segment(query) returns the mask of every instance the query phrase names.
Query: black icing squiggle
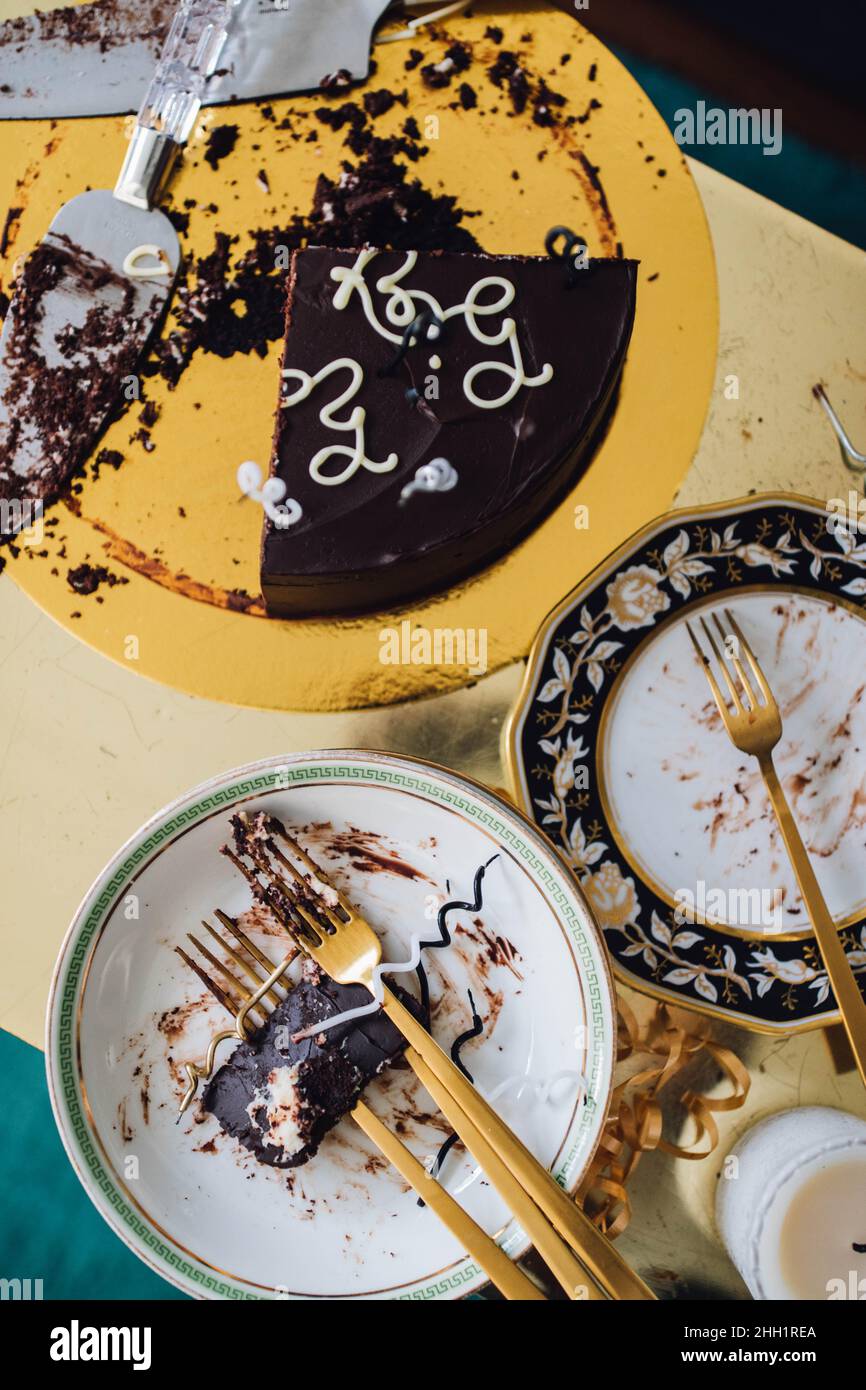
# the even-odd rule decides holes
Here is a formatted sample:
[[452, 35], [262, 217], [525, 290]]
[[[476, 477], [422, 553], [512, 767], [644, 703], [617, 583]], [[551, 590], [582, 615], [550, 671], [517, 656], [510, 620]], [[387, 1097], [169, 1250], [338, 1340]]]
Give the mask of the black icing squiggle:
[[405, 329], [399, 347], [389, 362], [377, 372], [379, 377], [391, 376], [410, 350], [423, 342], [429, 345], [434, 340], [439, 338], [444, 331], [445, 325], [443, 320], [429, 307], [420, 312]]
[[[451, 936], [447, 922], [448, 913], [457, 910], [477, 912], [483, 908], [482, 884], [487, 869], [499, 857], [498, 853], [476, 870], [473, 883], [473, 902], [453, 900], [445, 902], [437, 914], [438, 939], [420, 942], [421, 949], [441, 949], [451, 944]], [[471, 992], [468, 990], [473, 1026], [456, 1038], [450, 1049], [452, 1059], [468, 1079], [473, 1082], [472, 1076], [461, 1060], [460, 1053], [466, 1043], [483, 1032], [483, 1021], [477, 1012]], [[438, 1174], [445, 1159], [459, 1137], [452, 1133], [443, 1143], [434, 1161], [432, 1175]], [[419, 963], [416, 969], [421, 989], [421, 1001], [425, 1014], [429, 1014], [429, 983], [423, 965]], [[425, 1206], [423, 1199], [418, 1199], [418, 1206]], [[450, 879], [446, 884], [446, 890], [450, 890]]]
[[[450, 912], [458, 910], [477, 912], [483, 908], [482, 883], [487, 869], [500, 855], [495, 854], [475, 871], [473, 883], [473, 902], [454, 900], [449, 901], [442, 905], [437, 915], [438, 938], [419, 942], [420, 949], [441, 949], [451, 945], [451, 936], [447, 923], [447, 917]], [[421, 1001], [425, 1014], [429, 1011], [429, 985], [423, 965], [419, 963], [416, 969], [421, 989]], [[446, 890], [450, 892], [450, 880], [446, 880]]]
[[[477, 1012], [471, 990], [467, 990], [472, 1016], [472, 1027], [458, 1036], [452, 1044], [450, 1051], [451, 1058], [470, 1082], [474, 1083], [474, 1078], [463, 1062], [460, 1055], [463, 1046], [471, 1040], [482, 1035], [484, 1028], [483, 1020]], [[447, 1156], [458, 1140], [458, 1134], [452, 1133], [444, 1141], [437, 1154], [431, 1169], [431, 1177], [438, 1177]], [[425, 1206], [423, 1199], [418, 1199], [418, 1206]]]
[[460, 1055], [463, 1046], [471, 1040], [481, 1035], [484, 1027], [482, 1019], [476, 1009], [471, 990], [467, 990], [472, 1016], [472, 1027], [459, 1035], [452, 1045], [450, 1051], [451, 1058], [468, 1080], [474, 1084], [474, 1078], [463, 1062]]

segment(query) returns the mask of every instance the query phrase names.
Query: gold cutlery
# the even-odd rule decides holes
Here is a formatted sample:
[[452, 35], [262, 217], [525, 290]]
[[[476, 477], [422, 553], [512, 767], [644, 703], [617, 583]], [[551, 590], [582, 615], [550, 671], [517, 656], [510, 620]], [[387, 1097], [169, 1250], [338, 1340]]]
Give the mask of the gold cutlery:
[[[181, 1106], [182, 1114], [192, 1099], [200, 1079], [207, 1079], [213, 1070], [216, 1042], [231, 1037], [243, 1038], [255, 1025], [252, 1015], [258, 1014], [262, 1023], [282, 1000], [276, 985], [290, 990], [292, 983], [285, 973], [299, 953], [294, 947], [276, 967], [230, 916], [218, 910], [216, 916], [242, 949], [238, 950], [207, 922], [201, 924], [237, 968], [237, 974], [190, 932], [188, 939], [224, 982], [222, 986], [180, 946], [175, 950], [236, 1022], [234, 1030], [217, 1034], [210, 1045], [206, 1067], [186, 1066], [190, 1084]], [[361, 1100], [350, 1111], [353, 1119], [488, 1276], [507, 1300], [544, 1301], [544, 1296], [494, 1240], [485, 1233], [399, 1139], [383, 1123]], [[252, 983], [252, 990], [244, 983], [239, 973]]]
[[[485, 1172], [570, 1298], [583, 1300], [598, 1295], [592, 1281], [610, 1298], [655, 1299], [654, 1294], [574, 1201], [520, 1141], [428, 1033], [383, 983], [381, 1006], [409, 1043], [405, 1057], [454, 1129]], [[243, 846], [255, 869], [227, 847], [226, 853], [248, 880], [259, 900], [267, 902], [301, 947], [336, 982], [363, 984], [375, 998], [375, 971], [381, 960], [381, 943], [373, 929], [276, 820], [266, 841], [249, 835]], [[303, 874], [274, 841], [277, 834], [308, 874]], [[283, 867], [285, 874], [274, 868], [268, 853]]]
[[[731, 631], [726, 633], [716, 613], [712, 617], [726, 655], [729, 636], [736, 639], [729, 658], [740, 685], [734, 680], [707, 621], [701, 616], [701, 627], [726, 683], [731, 703], [725, 698], [713, 672], [710, 658], [706, 655], [690, 623], [686, 624], [728, 735], [737, 749], [757, 759], [793, 870], [815, 934], [827, 973], [862, 1080], [866, 1083], [866, 1006], [831, 914], [828, 909], [771, 757], [783, 731], [779, 707], [754, 655], [730, 609], [723, 610]], [[745, 656], [763, 701], [749, 680], [739, 654]]]

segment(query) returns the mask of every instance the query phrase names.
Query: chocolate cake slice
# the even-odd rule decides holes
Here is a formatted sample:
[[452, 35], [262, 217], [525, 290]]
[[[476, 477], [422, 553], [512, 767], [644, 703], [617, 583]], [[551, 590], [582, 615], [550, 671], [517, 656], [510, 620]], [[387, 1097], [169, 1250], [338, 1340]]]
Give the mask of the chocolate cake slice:
[[[203, 1107], [217, 1119], [221, 1127], [269, 1167], [294, 1168], [306, 1163], [316, 1152], [324, 1136], [353, 1107], [365, 1085], [405, 1050], [405, 1040], [381, 1010], [296, 1042], [293, 1036], [320, 1022], [370, 1001], [369, 992], [361, 986], [341, 986], [312, 967], [252, 1039], [240, 1044], [208, 1084], [203, 1094]], [[426, 1022], [417, 1000], [392, 982], [389, 987], [418, 1018]]]
[[525, 535], [566, 492], [584, 467], [620, 376], [634, 318], [637, 262], [620, 259], [591, 260], [570, 279], [560, 259], [447, 252], [341, 251], [315, 246], [294, 253], [289, 280], [283, 371], [271, 470], [287, 486], [283, 515], [265, 518], [261, 562], [262, 591], [271, 614], [333, 613], [387, 606], [449, 585], [491, 561]]

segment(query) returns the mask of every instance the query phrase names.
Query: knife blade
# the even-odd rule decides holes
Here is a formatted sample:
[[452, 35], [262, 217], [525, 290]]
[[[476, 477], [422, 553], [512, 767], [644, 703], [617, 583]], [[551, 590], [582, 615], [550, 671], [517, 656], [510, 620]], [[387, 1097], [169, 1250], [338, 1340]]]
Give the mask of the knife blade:
[[[165, 0], [95, 0], [89, 4], [40, 13], [0, 24], [0, 119], [111, 115], [136, 110], [169, 27], [174, 6]], [[209, 105], [316, 89], [327, 76], [344, 70], [354, 81], [369, 75], [372, 31], [392, 0], [244, 0], [201, 104]]]
[[144, 98], [114, 191], [86, 190], [62, 207], [19, 275], [0, 339], [0, 536], [10, 536], [32, 524], [33, 508], [52, 500], [88, 454], [123, 391], [125, 379], [135, 380], [134, 366], [167, 305], [180, 263], [179, 241], [169, 219], [153, 206], [170, 173], [174, 158], [194, 127], [209, 78], [217, 67], [239, 0], [181, 0], [172, 20], [162, 53]]

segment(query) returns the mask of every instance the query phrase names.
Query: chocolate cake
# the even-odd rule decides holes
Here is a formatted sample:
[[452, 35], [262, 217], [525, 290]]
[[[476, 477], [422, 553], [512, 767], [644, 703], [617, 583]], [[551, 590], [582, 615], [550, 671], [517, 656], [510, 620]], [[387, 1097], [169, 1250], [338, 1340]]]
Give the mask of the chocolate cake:
[[449, 585], [495, 559], [527, 533], [566, 492], [584, 467], [620, 375], [633, 323], [637, 262], [620, 259], [593, 260], [572, 276], [555, 257], [489, 256], [481, 253], [350, 250], [310, 247], [294, 252], [289, 278], [282, 383], [270, 472], [287, 487], [284, 515], [264, 522], [261, 569], [262, 590], [270, 614], [333, 613], [388, 606]]
[[[270, 1017], [266, 1025], [248, 1041], [240, 1044], [208, 1084], [203, 1095], [203, 1108], [215, 1116], [222, 1128], [267, 1165], [292, 1169], [306, 1163], [316, 1152], [324, 1136], [354, 1106], [366, 1084], [405, 1049], [405, 1040], [381, 1011], [296, 1042], [295, 1035], [342, 1012], [370, 1002], [370, 995], [363, 986], [341, 986], [312, 967]], [[417, 1017], [423, 1018], [419, 1004], [396, 984], [388, 986]]]

